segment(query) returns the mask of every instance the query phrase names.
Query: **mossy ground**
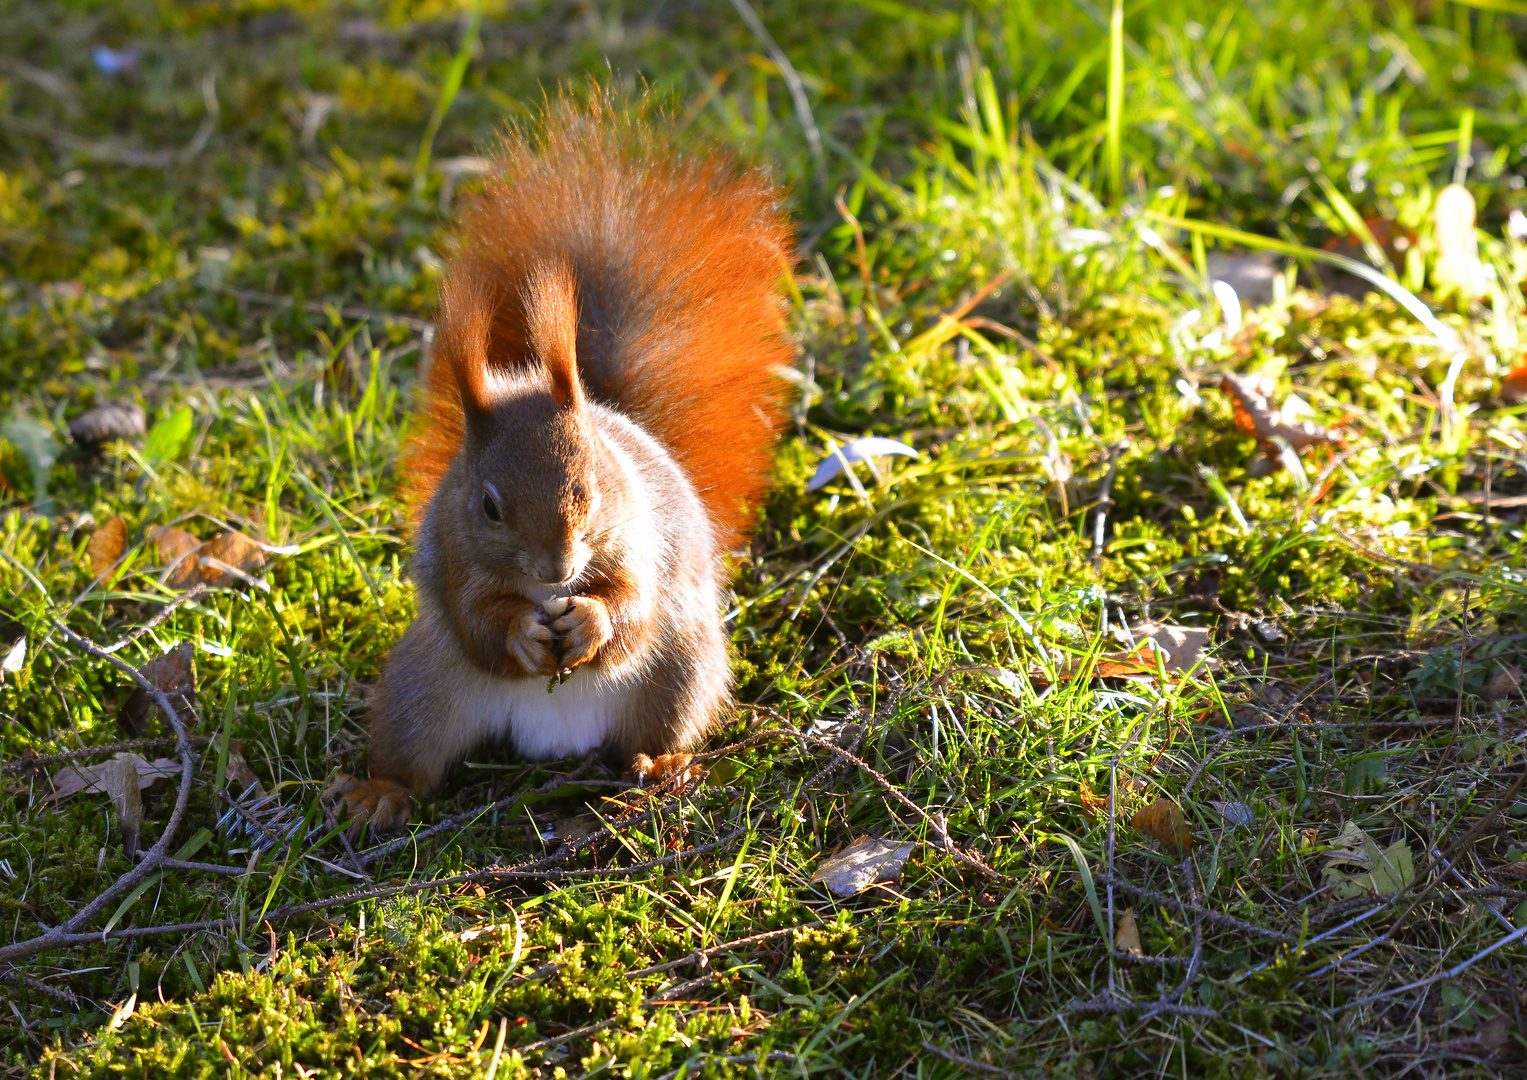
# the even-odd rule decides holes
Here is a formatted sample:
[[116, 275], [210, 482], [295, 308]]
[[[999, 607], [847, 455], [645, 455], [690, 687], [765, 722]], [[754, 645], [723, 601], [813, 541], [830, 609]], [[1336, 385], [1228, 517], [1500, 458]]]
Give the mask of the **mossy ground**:
[[[213, 739], [182, 832], [190, 859], [245, 865], [244, 842], [221, 829], [220, 748], [238, 744], [258, 778], [317, 828], [310, 839], [233, 877], [170, 871], [114, 914], [116, 928], [232, 918], [233, 930], [107, 941], [29, 957], [0, 989], [4, 1071], [19, 1076], [909, 1075], [1163, 1076], [1493, 1075], [1521, 1068], [1522, 940], [1438, 979], [1527, 921], [1522, 800], [1452, 851], [1522, 770], [1523, 698], [1500, 674], [1527, 663], [1521, 495], [1527, 494], [1527, 429], [1497, 393], [1521, 351], [1527, 249], [1504, 232], [1527, 175], [1527, 22], [1490, 4], [1128, 5], [1119, 34], [1091, 3], [758, 5], [800, 75], [826, 150], [818, 167], [776, 63], [727, 4], [487, 3], [462, 84], [432, 141], [424, 137], [468, 25], [459, 3], [36, 3], [0, 8], [0, 412], [61, 444], [40, 492], [21, 425], [0, 441], [0, 592], [29, 641], [26, 664], [0, 684], [0, 758], [118, 742], [125, 680], [49, 631], [52, 618], [105, 643], [141, 625], [169, 599], [146, 544], [112, 580], [94, 585], [83, 551], [95, 525], [122, 516], [132, 545], [172, 520], [204, 537], [227, 525], [279, 546], [263, 581], [190, 603], [121, 652], [138, 663], [183, 640], [197, 643], [199, 734]], [[772, 738], [714, 764], [709, 780], [569, 866], [596, 873], [542, 884], [466, 885], [344, 905], [275, 925], [262, 915], [354, 886], [318, 798], [333, 773], [364, 764], [364, 690], [412, 611], [395, 466], [462, 160], [556, 86], [588, 79], [651, 87], [684, 126], [731, 143], [790, 183], [804, 246], [791, 285], [799, 396], [761, 528], [735, 579], [740, 709], [714, 746], [771, 724], [861, 740], [859, 754], [1002, 876], [990, 879], [941, 851], [930, 825], [855, 767], [813, 783], [830, 754]], [[547, 824], [591, 808], [615, 819], [641, 798], [485, 750], [416, 818], [419, 827], [523, 791], [518, 803], [396, 851], [370, 868], [380, 884], [421, 881], [540, 854]], [[11, 941], [60, 923], [130, 866], [104, 798], [45, 805], [48, 771], [9, 772], [0, 791], [0, 910]], [[1306, 288], [1342, 284], [1306, 258], [1238, 332], [1224, 325], [1204, 269], [1216, 246], [1179, 217], [1363, 258], [1367, 238], [1461, 338], [1467, 354], [1446, 408], [1449, 353], [1396, 302]], [[1253, 475], [1259, 452], [1212, 383], [1220, 370], [1270, 375], [1345, 440], [1305, 456], [1308, 477]], [[1040, 676], [1117, 646], [1105, 631], [1147, 617], [1212, 629], [1219, 668], [1160, 683]], [[1474, 191], [1492, 288], [1483, 303], [1436, 295], [1430, 211], [1438, 188], [1459, 177]], [[1348, 822], [1413, 852], [1419, 881], [1400, 902], [1335, 896], [1323, 857]], [[820, 858], [864, 833], [920, 844], [899, 882], [841, 902], [810, 881]], [[98, 399], [140, 400], [152, 424], [190, 408], [191, 430], [89, 456], [64, 444], [67, 422]], [[829, 445], [863, 433], [904, 439], [920, 450], [807, 495], [804, 483]], [[1159, 795], [1181, 801], [1198, 846], [1186, 863], [1127, 825]], [[1131, 905], [1150, 965], [1109, 957], [1108, 934]], [[630, 876], [618, 867], [703, 845], [743, 828], [735, 843]], [[146, 790], [146, 844], [169, 815], [172, 781]], [[790, 926], [800, 930], [653, 972], [700, 949]]]

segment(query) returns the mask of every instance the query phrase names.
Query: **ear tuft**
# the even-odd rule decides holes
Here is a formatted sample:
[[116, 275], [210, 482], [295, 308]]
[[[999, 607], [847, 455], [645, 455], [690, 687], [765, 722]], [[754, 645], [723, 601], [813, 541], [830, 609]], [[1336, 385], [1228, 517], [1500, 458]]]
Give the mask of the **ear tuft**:
[[569, 268], [540, 266], [533, 270], [526, 281], [523, 298], [525, 310], [528, 350], [547, 373], [553, 399], [560, 408], [582, 408], [584, 398], [578, 372], [576, 350], [578, 311], [575, 279]]
[[462, 408], [470, 426], [490, 413], [495, 403], [494, 374], [490, 368], [489, 347], [499, 298], [490, 276], [479, 268], [467, 264], [459, 266], [441, 285], [439, 313], [437, 324], [437, 350], [439, 361], [449, 365], [458, 387]]

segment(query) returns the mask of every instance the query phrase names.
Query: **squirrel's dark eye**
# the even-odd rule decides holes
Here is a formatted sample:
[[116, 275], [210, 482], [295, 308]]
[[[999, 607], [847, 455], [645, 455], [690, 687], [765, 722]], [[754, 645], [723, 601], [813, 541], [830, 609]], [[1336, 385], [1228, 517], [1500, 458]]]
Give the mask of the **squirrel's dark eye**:
[[498, 505], [490, 494], [484, 493], [482, 506], [484, 512], [488, 519], [496, 523], [501, 521], [501, 515]]

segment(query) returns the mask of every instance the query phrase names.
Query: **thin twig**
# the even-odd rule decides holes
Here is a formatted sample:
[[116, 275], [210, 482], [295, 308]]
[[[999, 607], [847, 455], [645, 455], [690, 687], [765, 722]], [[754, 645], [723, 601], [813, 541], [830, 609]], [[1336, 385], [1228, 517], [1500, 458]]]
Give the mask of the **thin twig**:
[[243, 876], [249, 873], [249, 867], [217, 864], [169, 858], [159, 861], [158, 868], [164, 870], [178, 870], [219, 874], [233, 876]]
[[656, 1080], [678, 1080], [704, 1068], [706, 1064], [717, 1062], [733, 1064], [791, 1063], [798, 1060], [797, 1055], [782, 1051], [769, 1051], [765, 1053], [722, 1055], [709, 1054], [696, 1061], [690, 1061], [676, 1069], [659, 1076]]
[[667, 971], [691, 963], [698, 964], [717, 954], [794, 934], [802, 930], [824, 925], [820, 919], [800, 925], [759, 933], [732, 940], [687, 954], [679, 959], [626, 972], [626, 978], [635, 978]]
[[[549, 1037], [511, 1048], [515, 1053], [524, 1054], [568, 1043], [605, 1030], [619, 1022], [623, 1018], [616, 1016], [558, 1036]], [[721, 973], [714, 972], [674, 986], [650, 996], [643, 1002], [644, 1007], [661, 1003], [664, 999], [684, 993], [710, 982], [719, 977]]]
[[[56, 621], [49, 620], [77, 648], [116, 667], [146, 691], [165, 715], [175, 733], [181, 757], [182, 771], [175, 804], [158, 840], [145, 854], [143, 860], [74, 914], [68, 921], [32, 938], [0, 948], [0, 962], [9, 962], [75, 942], [79, 937], [94, 941], [99, 935], [79, 933], [108, 905], [161, 869], [168, 858], [168, 850], [188, 807], [196, 758], [185, 726], [166, 694], [140, 671]], [[0, 554], [14, 562], [9, 554], [0, 549]]]
[[947, 1048], [939, 1046], [925, 1040], [921, 1044], [923, 1049], [935, 1055], [960, 1066], [965, 1069], [984, 1075], [1001, 1076], [1011, 1076], [1015, 1074], [1008, 1070], [972, 1059], [957, 1053]]
[[68, 988], [51, 986], [42, 981], [27, 975], [10, 966], [0, 968], [0, 982], [7, 982], [23, 986], [56, 1000], [73, 1008], [78, 1008], [79, 998]]
[[888, 779], [858, 757], [832, 742], [789, 729], [778, 728], [764, 730], [735, 745], [738, 749], [770, 737], [790, 737], [826, 750], [856, 767], [901, 804], [922, 818], [934, 832], [942, 849], [948, 854], [994, 880], [1010, 882], [1010, 877], [988, 866], [979, 859], [962, 851], [953, 841], [940, 818], [929, 813], [907, 796]]
[[1455, 978], [1478, 961], [1506, 946], [1527, 937], [1527, 926], [1519, 928], [1463, 961], [1446, 970], [1424, 979], [1351, 1001], [1344, 1007], [1354, 1007], [1373, 1003], [1412, 990], [1428, 987], [1438, 982]]
[[1245, 921], [1207, 909], [1197, 902], [1186, 903], [1172, 896], [1152, 890], [1111, 874], [1102, 874], [1099, 879], [1139, 899], [1165, 907], [1180, 914], [1197, 916], [1209, 923], [1276, 941], [1295, 941], [1297, 936], [1267, 929]]
[[115, 653], [162, 623], [180, 608], [208, 594], [210, 590], [205, 583], [198, 583], [193, 588], [164, 604], [153, 616], [121, 638], [109, 645], [99, 647], [102, 653], [108, 654]]
[[[33, 756], [28, 752], [14, 760], [0, 764], [0, 774], [13, 775], [45, 769], [52, 765], [119, 753], [169, 748], [178, 745], [178, 740], [172, 737], [158, 737], [91, 746], [44, 756]], [[191, 736], [189, 741], [195, 746], [205, 746], [209, 740], [202, 736]]]
[[[737, 840], [757, 825], [747, 822], [717, 840], [629, 866], [570, 870], [532, 869], [528, 866], [492, 867], [460, 874], [391, 886], [379, 886], [352, 891], [322, 900], [276, 908], [266, 913], [265, 920], [274, 923], [367, 900], [379, 899], [460, 885], [507, 881], [549, 881], [574, 880], [595, 877], [626, 877], [720, 849]], [[237, 929], [241, 924], [236, 918], [219, 919], [145, 927], [116, 928], [106, 933], [60, 933], [64, 926], [51, 931], [53, 942], [31, 952], [67, 945], [94, 943], [107, 939], [130, 939], [197, 932]], [[0, 960], [10, 959], [7, 952], [0, 951]]]

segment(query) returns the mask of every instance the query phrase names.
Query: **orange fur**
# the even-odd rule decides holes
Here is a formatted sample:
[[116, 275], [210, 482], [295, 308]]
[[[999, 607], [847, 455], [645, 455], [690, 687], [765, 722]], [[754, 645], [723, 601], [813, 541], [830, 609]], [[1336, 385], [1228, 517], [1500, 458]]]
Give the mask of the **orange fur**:
[[[464, 438], [460, 395], [480, 389], [482, 364], [507, 369], [545, 363], [554, 376], [571, 337], [583, 391], [588, 397], [620, 410], [665, 446], [688, 473], [726, 547], [745, 539], [752, 526], [752, 509], [767, 484], [771, 450], [780, 422], [781, 384], [774, 372], [793, 358], [783, 330], [778, 289], [792, 242], [779, 190], [723, 153], [691, 154], [602, 98], [588, 105], [552, 105], [533, 132], [507, 136], [498, 152], [493, 176], [464, 212], [442, 290], [433, 366], [403, 472], [411, 520], [415, 527]], [[568, 282], [574, 291], [576, 335], [566, 323]]]

